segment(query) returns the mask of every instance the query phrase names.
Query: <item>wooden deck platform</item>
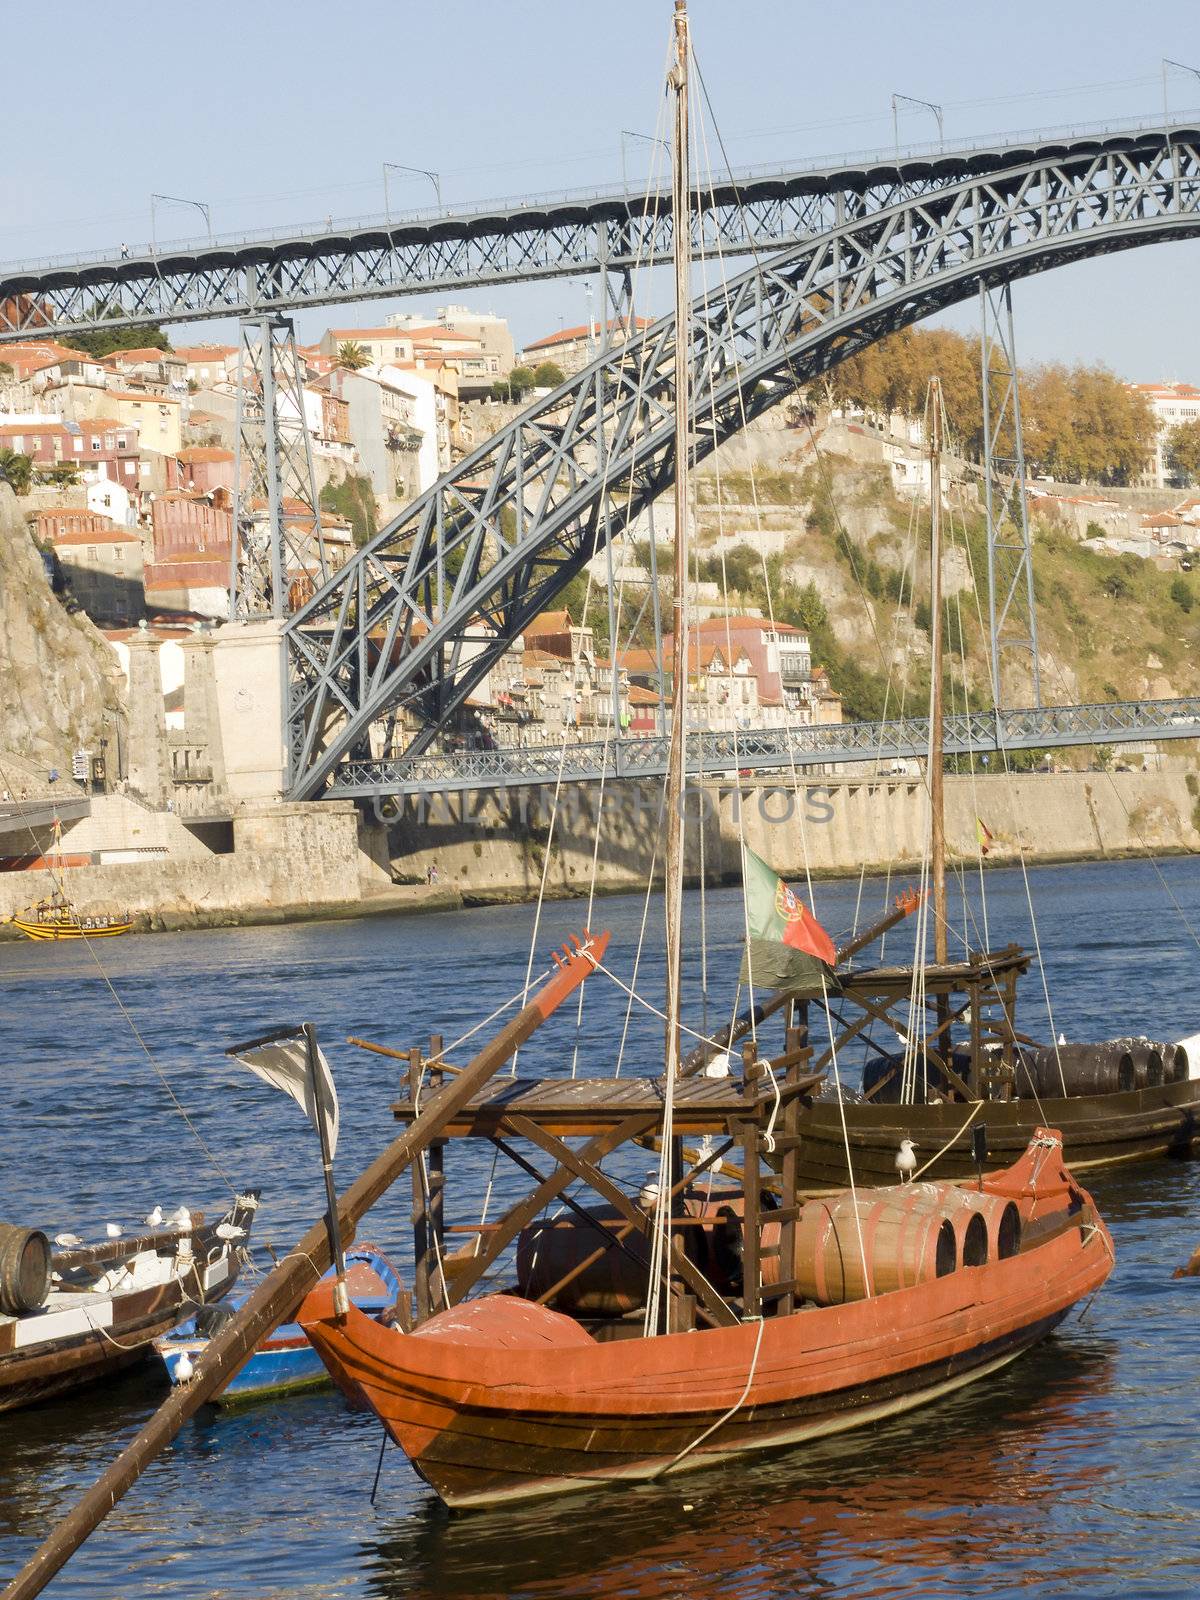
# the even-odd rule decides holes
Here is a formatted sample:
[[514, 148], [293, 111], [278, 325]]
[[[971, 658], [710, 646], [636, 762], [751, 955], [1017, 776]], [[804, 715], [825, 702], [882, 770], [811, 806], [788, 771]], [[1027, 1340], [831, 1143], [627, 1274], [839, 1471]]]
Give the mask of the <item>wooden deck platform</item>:
[[[513, 1118], [526, 1119], [556, 1137], [593, 1134], [642, 1115], [652, 1126], [662, 1115], [665, 1087], [662, 1079], [632, 1077], [603, 1079], [589, 1078], [516, 1079], [493, 1081], [470, 1100], [445, 1128], [446, 1137], [502, 1135]], [[679, 1135], [726, 1134], [737, 1124], [766, 1118], [776, 1101], [770, 1086], [745, 1091], [739, 1079], [694, 1077], [677, 1080], [674, 1096], [674, 1127]], [[410, 1124], [418, 1113], [411, 1097], [396, 1101], [391, 1108], [396, 1119]], [[791, 1094], [813, 1087], [823, 1074], [810, 1074], [786, 1091]]]

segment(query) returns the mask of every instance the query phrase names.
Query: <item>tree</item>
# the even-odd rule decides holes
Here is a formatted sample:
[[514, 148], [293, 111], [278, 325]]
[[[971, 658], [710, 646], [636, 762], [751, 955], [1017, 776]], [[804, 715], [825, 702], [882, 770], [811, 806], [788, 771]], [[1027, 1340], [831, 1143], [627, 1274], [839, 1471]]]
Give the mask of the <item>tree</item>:
[[512, 369], [508, 378], [508, 384], [511, 395], [514, 400], [519, 400], [536, 386], [536, 377], [534, 371], [527, 366], [519, 365]]
[[121, 325], [89, 332], [71, 333], [71, 348], [97, 358], [122, 350], [152, 348], [167, 352], [172, 349], [169, 340], [159, 325], [133, 326]]
[[1190, 613], [1193, 608], [1194, 601], [1191, 588], [1186, 579], [1181, 576], [1175, 578], [1171, 584], [1169, 591], [1170, 598], [1185, 613]]
[[337, 352], [337, 361], [340, 366], [349, 371], [358, 371], [369, 365], [371, 359], [369, 353], [360, 343], [349, 341], [339, 345]]
[[9, 362], [0, 361], [0, 381], [6, 381], [11, 380], [14, 376], [14, 370]]
[[560, 367], [551, 361], [543, 361], [534, 371], [534, 388], [556, 389], [564, 382], [564, 375]]
[[1103, 579], [1101, 586], [1102, 592], [1113, 601], [1117, 601], [1127, 598], [1130, 593], [1130, 587], [1126, 579], [1118, 572], [1112, 572]]
[[0, 481], [7, 481], [17, 495], [23, 496], [29, 492], [32, 481], [33, 464], [31, 457], [16, 452], [9, 448], [0, 448]]
[[1165, 454], [1168, 467], [1187, 483], [1200, 479], [1200, 419], [1176, 425], [1168, 434]]

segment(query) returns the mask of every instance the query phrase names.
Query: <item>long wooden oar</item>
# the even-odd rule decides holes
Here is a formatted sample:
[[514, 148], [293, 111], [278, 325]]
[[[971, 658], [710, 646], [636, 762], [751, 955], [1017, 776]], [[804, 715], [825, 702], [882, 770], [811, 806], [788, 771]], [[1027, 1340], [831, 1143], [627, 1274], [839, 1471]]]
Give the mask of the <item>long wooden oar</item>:
[[[329, 1231], [322, 1218], [262, 1281], [227, 1325], [211, 1339], [191, 1381], [175, 1390], [110, 1467], [56, 1527], [3, 1592], [3, 1600], [25, 1600], [38, 1595], [186, 1421], [246, 1359], [260, 1341], [290, 1316], [331, 1263]], [[519, 1014], [457, 1075], [432, 1094], [420, 1116], [369, 1167], [338, 1201], [338, 1217], [343, 1239], [349, 1244], [359, 1220], [483, 1085], [602, 961], [610, 938], [608, 931], [577, 941], [556, 960], [557, 969]]]

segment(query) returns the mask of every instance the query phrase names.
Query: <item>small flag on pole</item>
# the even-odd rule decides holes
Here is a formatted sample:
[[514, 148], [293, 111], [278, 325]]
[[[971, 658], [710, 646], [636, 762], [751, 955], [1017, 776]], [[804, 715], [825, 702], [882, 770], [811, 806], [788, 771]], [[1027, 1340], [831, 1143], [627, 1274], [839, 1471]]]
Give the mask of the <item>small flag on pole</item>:
[[[238, 1061], [264, 1081], [288, 1094], [301, 1108], [320, 1136], [321, 1130], [309, 1066], [307, 1041], [301, 1030], [289, 1029], [227, 1049], [226, 1054]], [[336, 1152], [339, 1121], [339, 1105], [330, 1067], [322, 1051], [316, 1046], [315, 1059], [316, 1077], [328, 1131], [330, 1161]]]
[[976, 820], [977, 828], [977, 837], [980, 854], [984, 856], [988, 855], [993, 841], [993, 835], [981, 818], [977, 816]]
[[820, 994], [823, 983], [829, 987], [837, 957], [836, 947], [813, 913], [768, 865], [752, 851], [744, 847], [744, 886], [749, 942], [741, 967], [741, 982], [752, 982], [755, 987]]

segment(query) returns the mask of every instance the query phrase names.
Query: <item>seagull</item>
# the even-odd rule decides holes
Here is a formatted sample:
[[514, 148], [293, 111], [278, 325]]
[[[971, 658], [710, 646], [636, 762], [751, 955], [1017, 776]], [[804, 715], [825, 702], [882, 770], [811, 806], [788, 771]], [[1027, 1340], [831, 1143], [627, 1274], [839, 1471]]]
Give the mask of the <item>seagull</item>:
[[161, 1206], [156, 1204], [150, 1213], [144, 1219], [145, 1224], [151, 1227], [157, 1227], [163, 1222], [163, 1212]]
[[170, 1217], [170, 1221], [174, 1224], [180, 1227], [190, 1227], [191, 1223], [191, 1218], [189, 1210], [184, 1206], [181, 1205]]
[[57, 1234], [54, 1238], [54, 1243], [65, 1248], [75, 1248], [83, 1245], [83, 1240], [74, 1233], [66, 1232]]
[[182, 1384], [187, 1383], [194, 1374], [194, 1365], [186, 1349], [181, 1352], [175, 1368], [175, 1382]]
[[231, 1240], [246, 1237], [246, 1230], [228, 1222], [223, 1222], [217, 1225], [215, 1232], [218, 1237], [224, 1240]]
[[900, 1173], [902, 1182], [909, 1182], [917, 1165], [914, 1142], [907, 1138], [902, 1138], [900, 1148], [895, 1159], [895, 1168]]
[[106, 1224], [106, 1233], [109, 1239], [119, 1239], [123, 1233], [123, 1229], [121, 1225], [110, 1222]]

